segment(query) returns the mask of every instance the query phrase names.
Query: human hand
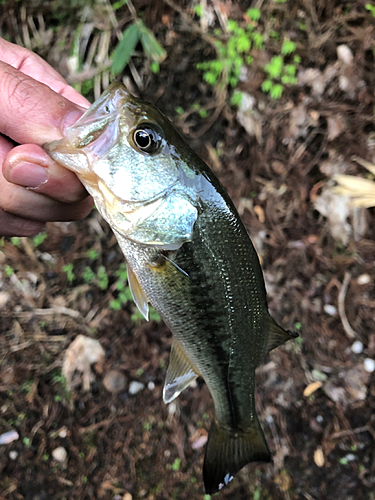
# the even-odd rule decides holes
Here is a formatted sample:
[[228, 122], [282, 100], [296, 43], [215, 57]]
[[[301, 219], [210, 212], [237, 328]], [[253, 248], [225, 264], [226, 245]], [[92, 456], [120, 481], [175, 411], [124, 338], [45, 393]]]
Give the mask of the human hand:
[[66, 83], [62, 77], [40, 57], [26, 49], [10, 43], [0, 38], [0, 224], [0, 236], [31, 236], [41, 231], [47, 221], [64, 221], [75, 220], [85, 217], [94, 204], [75, 174], [56, 164], [40, 146], [44, 143], [62, 138], [65, 129], [79, 118], [90, 104], [87, 100]]

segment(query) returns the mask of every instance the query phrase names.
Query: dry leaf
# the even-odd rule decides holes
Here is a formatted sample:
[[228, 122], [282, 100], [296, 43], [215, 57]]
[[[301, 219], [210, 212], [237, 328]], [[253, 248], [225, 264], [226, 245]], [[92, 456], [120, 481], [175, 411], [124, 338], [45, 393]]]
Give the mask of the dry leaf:
[[320, 381], [315, 381], [317, 382], [310, 383], [304, 390], [303, 395], [306, 397], [308, 397], [322, 387], [322, 382]]

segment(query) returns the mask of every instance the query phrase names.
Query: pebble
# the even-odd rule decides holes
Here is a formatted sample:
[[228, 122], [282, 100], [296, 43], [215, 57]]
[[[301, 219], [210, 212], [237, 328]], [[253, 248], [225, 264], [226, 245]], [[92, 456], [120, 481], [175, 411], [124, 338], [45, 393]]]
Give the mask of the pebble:
[[2, 291], [0, 293], [0, 309], [2, 309], [6, 304], [9, 300], [10, 298], [10, 294], [8, 292]]
[[175, 402], [171, 402], [168, 406], [168, 412], [170, 415], [174, 415], [177, 409], [177, 406]]
[[125, 389], [127, 382], [127, 380], [124, 374], [116, 370], [111, 370], [103, 377], [103, 384], [107, 391], [114, 393], [119, 392]]
[[7, 444], [19, 439], [19, 435], [17, 431], [12, 430], [10, 431], [9, 431], [0, 435], [0, 445]]
[[155, 385], [154, 382], [150, 381], [147, 386], [147, 388], [151, 391], [155, 389]]
[[337, 312], [337, 308], [333, 305], [329, 304], [325, 304], [324, 307], [324, 311], [331, 316], [334, 316]]
[[67, 452], [65, 448], [61, 446], [59, 447], [58, 447], [52, 451], [52, 456], [56, 461], [61, 462], [65, 462], [65, 461], [67, 458]]
[[370, 275], [368, 274], [361, 274], [357, 279], [357, 283], [360, 285], [364, 285], [370, 283], [371, 279]]
[[366, 358], [364, 361], [364, 368], [366, 372], [371, 373], [375, 371], [375, 362], [374, 360], [370, 358]]
[[14, 450], [11, 450], [9, 453], [9, 458], [12, 460], [16, 460], [18, 456], [18, 452]]
[[356, 354], [360, 354], [363, 350], [363, 345], [361, 341], [356, 341], [352, 344], [351, 348], [352, 352]]
[[143, 390], [145, 386], [143, 383], [136, 381], [131, 381], [129, 385], [129, 389], [128, 390], [129, 394], [134, 395]]
[[314, 453], [314, 460], [315, 464], [319, 467], [323, 467], [325, 462], [325, 460], [323, 452], [321, 448], [320, 447], [316, 449]]
[[343, 63], [348, 65], [352, 64], [353, 60], [353, 54], [351, 50], [348, 45], [342, 44], [337, 47], [337, 53], [338, 59], [340, 59]]

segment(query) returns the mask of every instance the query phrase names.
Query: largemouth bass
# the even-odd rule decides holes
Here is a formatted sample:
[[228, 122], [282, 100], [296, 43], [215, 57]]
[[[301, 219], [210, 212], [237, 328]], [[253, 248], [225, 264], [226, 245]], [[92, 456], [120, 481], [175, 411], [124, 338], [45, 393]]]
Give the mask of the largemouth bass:
[[199, 375], [203, 377], [213, 397], [215, 412], [205, 453], [203, 474], [206, 493], [215, 493], [229, 482], [239, 470], [252, 461], [270, 461], [270, 453], [256, 413], [254, 399], [255, 371], [269, 351], [296, 335], [285, 331], [274, 322], [268, 311], [264, 281], [257, 254], [232, 202], [217, 178], [199, 156], [191, 149], [166, 117], [154, 106], [130, 94], [122, 84], [114, 83], [102, 95], [66, 133], [66, 138], [43, 146], [54, 160], [76, 173], [94, 199], [98, 210], [111, 226], [127, 261], [129, 284], [135, 303], [147, 320], [149, 302], [153, 305], [174, 335], [163, 395], [165, 403], [169, 403]]

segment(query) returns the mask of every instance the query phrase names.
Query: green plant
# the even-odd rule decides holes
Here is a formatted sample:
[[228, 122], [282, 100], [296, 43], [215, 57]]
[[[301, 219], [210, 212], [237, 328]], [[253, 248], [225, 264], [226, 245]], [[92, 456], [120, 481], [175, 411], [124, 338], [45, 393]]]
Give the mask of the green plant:
[[55, 373], [52, 378], [52, 383], [53, 387], [56, 392], [56, 393], [53, 400], [57, 402], [64, 401], [70, 402], [71, 398], [70, 392], [67, 388], [66, 381], [65, 377], [62, 375], [60, 371], [55, 371]]
[[104, 266], [100, 266], [98, 269], [97, 274], [97, 282], [100, 289], [105, 290], [108, 288], [108, 276], [106, 270]]
[[7, 277], [11, 277], [14, 273], [14, 269], [10, 266], [9, 265], [5, 265], [4, 268], [5, 273]]
[[280, 54], [273, 57], [269, 63], [264, 68], [265, 73], [267, 74], [267, 78], [262, 82], [262, 91], [269, 94], [274, 99], [279, 99], [282, 95], [285, 85], [297, 84], [297, 78], [296, 76], [297, 68], [301, 60], [299, 56], [295, 54], [292, 59], [292, 62], [286, 64], [286, 58], [294, 53], [296, 49], [296, 44], [292, 41], [288, 39], [285, 39], [282, 45]]
[[99, 255], [99, 254], [96, 250], [92, 249], [90, 249], [86, 251], [85, 256], [91, 260], [93, 261], [98, 259]]
[[165, 58], [167, 54], [165, 50], [156, 39], [154, 35], [145, 25], [140, 19], [136, 18], [132, 24], [130, 24], [124, 32], [122, 37], [111, 56], [112, 61], [111, 70], [114, 76], [116, 76], [122, 72], [129, 62], [135, 51], [135, 49], [139, 42], [141, 43], [144, 53], [151, 61], [150, 69], [155, 73], [159, 73], [159, 65]]
[[171, 466], [171, 469], [174, 471], [178, 471], [180, 468], [181, 463], [181, 459], [180, 458], [176, 458]]
[[203, 72], [203, 78], [211, 85], [223, 88], [234, 87], [238, 84], [242, 66], [246, 64], [251, 65], [253, 58], [250, 53], [252, 48], [263, 49], [263, 35], [255, 29], [260, 18], [260, 13], [259, 9], [253, 8], [246, 12], [247, 23], [243, 29], [235, 20], [228, 20], [228, 29], [229, 35], [227, 39], [223, 41], [219, 39], [215, 40], [215, 44], [217, 53], [217, 59], [209, 61], [197, 63], [196, 67]]
[[89, 284], [93, 282], [95, 278], [95, 274], [90, 267], [86, 266], [84, 271], [82, 277], [85, 282], [85, 283]]
[[24, 437], [23, 440], [23, 444], [28, 448], [32, 447], [31, 446], [31, 442], [30, 438], [26, 437]]
[[20, 238], [18, 237], [12, 237], [11, 240], [12, 245], [17, 247], [20, 246], [21, 242]]
[[374, 18], [375, 16], [375, 6], [371, 4], [367, 3], [365, 6], [366, 9], [371, 13]]
[[44, 232], [42, 232], [33, 237], [32, 242], [33, 240], [34, 247], [38, 247], [39, 246], [44, 242], [47, 237], [47, 234]]
[[115, 284], [115, 287], [118, 292], [117, 298], [109, 302], [110, 308], [116, 310], [121, 310], [122, 306], [132, 299], [132, 296], [129, 288], [127, 284], [127, 274], [126, 263], [122, 263], [119, 268], [115, 273], [118, 279]]
[[62, 271], [66, 273], [66, 277], [69, 284], [72, 284], [76, 277], [74, 273], [74, 266], [73, 262], [62, 266]]

